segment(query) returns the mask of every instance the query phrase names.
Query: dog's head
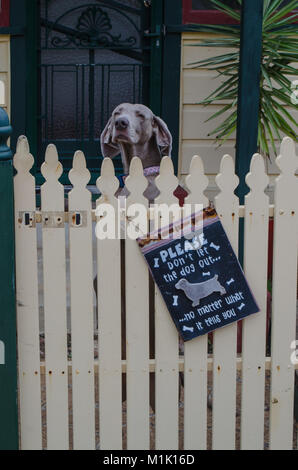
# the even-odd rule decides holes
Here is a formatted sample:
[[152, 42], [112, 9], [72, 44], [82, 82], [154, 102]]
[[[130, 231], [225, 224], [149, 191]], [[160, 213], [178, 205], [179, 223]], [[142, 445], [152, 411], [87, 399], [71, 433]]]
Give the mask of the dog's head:
[[154, 115], [149, 108], [141, 104], [137, 104], [123, 103], [116, 107], [111, 116], [100, 138], [102, 152], [103, 156], [112, 158], [120, 153], [120, 149], [119, 144], [126, 143], [136, 145], [142, 145], [149, 141], [152, 137], [155, 137], [162, 156], [171, 156], [172, 141], [172, 137], [166, 124], [162, 119]]
[[175, 284], [175, 288], [178, 289], [184, 289], [187, 285], [187, 280], [183, 278], [181, 279]]

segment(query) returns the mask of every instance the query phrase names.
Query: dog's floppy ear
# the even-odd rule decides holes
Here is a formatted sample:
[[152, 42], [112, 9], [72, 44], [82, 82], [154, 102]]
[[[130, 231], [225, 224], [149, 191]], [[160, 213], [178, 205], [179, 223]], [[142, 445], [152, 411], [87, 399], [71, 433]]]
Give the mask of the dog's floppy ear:
[[160, 118], [154, 115], [153, 120], [153, 126], [156, 136], [157, 143], [159, 146], [161, 151], [161, 155], [163, 156], [167, 156], [171, 157], [172, 145], [172, 136], [165, 122]]
[[113, 158], [120, 153], [120, 149], [116, 144], [112, 143], [112, 116], [109, 120], [100, 137], [100, 141], [102, 154], [104, 158], [108, 157]]

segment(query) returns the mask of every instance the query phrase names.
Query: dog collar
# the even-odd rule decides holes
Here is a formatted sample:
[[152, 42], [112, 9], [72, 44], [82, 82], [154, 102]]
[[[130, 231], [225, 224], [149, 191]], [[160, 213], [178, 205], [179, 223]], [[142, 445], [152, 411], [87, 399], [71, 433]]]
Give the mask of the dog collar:
[[[144, 175], [145, 177], [157, 175], [160, 173], [160, 166], [152, 166], [144, 169]], [[125, 182], [125, 181], [128, 175], [127, 174], [125, 175], [121, 175], [120, 178], [121, 178], [120, 182], [121, 184], [121, 179], [124, 186]]]
[[144, 169], [144, 176], [148, 176], [155, 175], [160, 173], [160, 166], [150, 166], [152, 167], [148, 167]]

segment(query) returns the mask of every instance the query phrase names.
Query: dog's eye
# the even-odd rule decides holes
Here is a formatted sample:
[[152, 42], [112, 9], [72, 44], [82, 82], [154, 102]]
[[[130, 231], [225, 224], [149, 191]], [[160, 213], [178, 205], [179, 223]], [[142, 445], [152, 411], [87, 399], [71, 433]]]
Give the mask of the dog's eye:
[[139, 113], [137, 113], [137, 116], [141, 118], [141, 119], [145, 119], [145, 116], [143, 114]]

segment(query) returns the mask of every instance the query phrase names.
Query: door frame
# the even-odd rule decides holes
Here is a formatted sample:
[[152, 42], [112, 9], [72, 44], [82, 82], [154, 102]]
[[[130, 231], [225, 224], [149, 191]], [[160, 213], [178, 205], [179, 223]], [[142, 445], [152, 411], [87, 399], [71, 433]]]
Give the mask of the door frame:
[[162, 104], [161, 112], [161, 116], [167, 124], [172, 134], [173, 139], [172, 152], [172, 159], [174, 166], [175, 174], [178, 174], [179, 143], [180, 135], [180, 97], [181, 85], [180, 81], [181, 67], [181, 31], [179, 27], [182, 23], [182, 4], [181, 0], [163, 0], [164, 4], [164, 25], [163, 29], [164, 33], [163, 56], [162, 65], [163, 72], [162, 79], [162, 96], [161, 100]]

